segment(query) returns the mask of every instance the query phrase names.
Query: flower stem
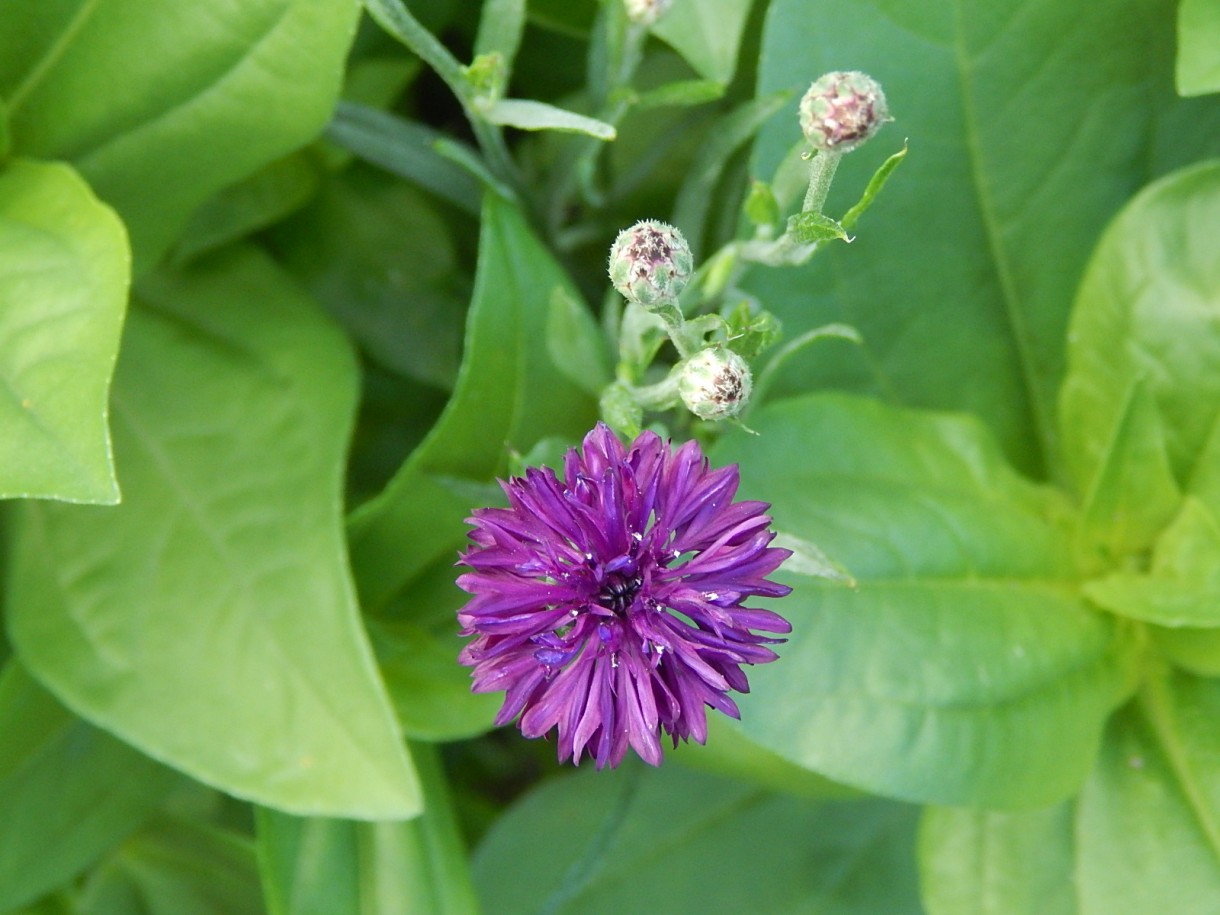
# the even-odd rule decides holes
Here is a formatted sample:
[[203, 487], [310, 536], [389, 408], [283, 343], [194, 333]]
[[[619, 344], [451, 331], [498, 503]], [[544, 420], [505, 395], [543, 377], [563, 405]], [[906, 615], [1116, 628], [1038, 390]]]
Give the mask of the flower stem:
[[815, 155], [810, 164], [809, 182], [802, 208], [802, 212], [821, 212], [824, 205], [839, 162], [843, 154], [839, 152], [829, 151], [822, 151]]

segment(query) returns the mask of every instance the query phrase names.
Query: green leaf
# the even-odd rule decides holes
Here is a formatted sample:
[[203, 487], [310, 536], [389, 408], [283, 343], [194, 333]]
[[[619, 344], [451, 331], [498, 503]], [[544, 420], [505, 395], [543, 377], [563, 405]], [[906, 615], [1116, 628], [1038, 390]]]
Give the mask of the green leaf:
[[592, 397], [598, 397], [612, 378], [606, 345], [595, 320], [585, 304], [562, 287], [556, 287], [552, 292], [546, 330], [547, 350], [556, 367], [572, 383]]
[[892, 155], [884, 161], [871, 178], [859, 201], [846, 212], [841, 221], [844, 229], [850, 229], [871, 206], [875, 199], [899, 165], [904, 161], [908, 152], [908, 146], [904, 143], [903, 149]]
[[349, 102], [340, 102], [326, 132], [327, 138], [362, 158], [418, 185], [472, 215], [479, 214], [480, 188], [468, 170], [438, 151], [438, 144], [445, 138], [451, 145], [458, 142], [428, 127], [375, 109]]
[[526, 17], [526, 0], [489, 0], [482, 5], [474, 49], [475, 57], [493, 53], [498, 54], [506, 75], [511, 75], [513, 64], [522, 40]]
[[34, 497], [113, 505], [120, 498], [113, 468], [108, 424], [109, 392], [126, 305], [130, 266], [124, 227], [111, 210], [97, 200], [82, 179], [67, 165], [16, 161], [0, 172], [0, 497]]
[[741, 41], [752, 0], [674, 0], [671, 8], [651, 29], [652, 33], [675, 49], [701, 76], [727, 85], [733, 80]]
[[127, 496], [116, 509], [30, 504], [16, 519], [8, 607], [10, 634], [25, 664], [69, 707], [148, 753], [223, 791], [295, 812], [368, 818], [409, 817], [420, 809], [417, 786], [360, 623], [344, 553], [340, 487], [355, 398], [355, 365], [345, 339], [272, 263], [251, 251], [238, 249], [185, 272], [150, 276], [131, 315], [115, 384], [115, 448]]
[[192, 212], [212, 195], [310, 140], [326, 123], [338, 95], [344, 58], [351, 42], [359, 10], [356, 0], [253, 0], [227, 5], [109, 0], [92, 2], [35, 4], [17, 20], [17, 27], [0, 30], [0, 61], [14, 56], [21, 64], [0, 70], [0, 89], [8, 100], [13, 148], [24, 155], [72, 160], [104, 201], [115, 207], [128, 225], [137, 267], [142, 271], [152, 266]]
[[264, 912], [251, 843], [237, 834], [166, 817], [159, 819], [128, 841], [86, 880], [74, 910], [80, 915], [258, 915]]
[[136, 829], [180, 780], [176, 774], [71, 714], [33, 680], [17, 662], [8, 664], [0, 678], [0, 837], [0, 912], [24, 904], [63, 884]]
[[365, 823], [321, 818], [302, 819], [265, 808], [256, 810], [259, 864], [269, 915], [410, 915], [417, 913], [468, 915], [478, 912], [464, 851], [449, 805], [442, 770], [435, 750], [419, 747], [413, 751], [425, 789], [427, 807], [424, 815], [406, 822]]
[[1179, 480], [1187, 480], [1217, 417], [1214, 405], [1220, 398], [1220, 261], [1208, 239], [1220, 224], [1220, 162], [1210, 162], [1173, 174], [1142, 191], [1108, 227], [1084, 275], [1072, 320], [1069, 351], [1069, 370], [1061, 395], [1061, 421], [1064, 452], [1078, 485], [1085, 486], [1101, 463], [1127, 391], [1138, 379], [1145, 378], [1163, 422], [1170, 462]]
[[1086, 568], [1100, 564], [1104, 567], [1149, 549], [1161, 531], [1172, 518], [1181, 503], [1181, 493], [1169, 465], [1164, 431], [1148, 384], [1138, 378], [1129, 387], [1126, 399], [1115, 418], [1115, 425], [1085, 497], [1078, 535], [1079, 550]]
[[298, 152], [277, 160], [215, 196], [194, 212], [172, 252], [172, 258], [175, 263], [181, 264], [203, 253], [223, 246], [276, 223], [303, 206], [317, 190], [320, 178], [319, 167], [307, 152]]
[[584, 134], [606, 142], [616, 139], [617, 132], [613, 125], [538, 101], [517, 99], [501, 99], [482, 112], [484, 118], [490, 123], [503, 126], [509, 126], [528, 131], [551, 130]]
[[1176, 80], [1179, 93], [1188, 96], [1220, 92], [1220, 22], [1220, 7], [1212, 0], [1181, 0], [1178, 9], [1178, 55], [1176, 63]]
[[1220, 627], [1220, 519], [1196, 498], [1187, 496], [1181, 510], [1156, 544], [1150, 569], [1147, 574], [1119, 571], [1085, 584], [1083, 590], [1086, 596], [1108, 610], [1130, 617], [1172, 627]]
[[349, 527], [353, 565], [364, 608], [376, 611], [440, 556], [451, 556], [465, 538], [465, 519], [473, 506], [459, 481], [488, 482], [505, 467], [506, 446], [524, 452], [545, 435], [581, 436], [594, 424], [595, 404], [557, 371], [546, 350], [546, 324], [550, 308], [548, 292], [559, 286], [577, 296], [567, 276], [532, 235], [518, 209], [491, 194], [486, 198], [474, 295], [468, 314], [464, 354], [454, 393], [438, 423], [381, 494], [353, 515]]
[[[969, 411], [985, 420], [1019, 470], [1039, 475], [1056, 456], [1056, 395], [1064, 364], [1064, 332], [1079, 277], [1099, 232], [1132, 191], [1152, 177], [1220, 148], [1220, 108], [1175, 99], [1169, 81], [1173, 47], [1172, 24], [1162, 0], [1116, 0], [1103, 4], [1024, 0], [1017, 4], [975, 3], [917, 4], [895, 0], [773, 0], [767, 10], [758, 77], [758, 94], [784, 89], [802, 93], [821, 72], [848, 67], [868, 72], [883, 84], [896, 123], [840, 163], [827, 212], [845, 212], [897, 141], [908, 136], [915, 155], [872, 208], [868, 232], [851, 246], [832, 246], [803, 268], [751, 271], [745, 285], [781, 320], [791, 338], [819, 325], [838, 321], [859, 328], [863, 347], [830, 346], [813, 358], [788, 366], [775, 389], [780, 395], [832, 387], [878, 396], [892, 403]], [[769, 123], [759, 136], [752, 173], [769, 176], [800, 137], [794, 111]]]
[[705, 226], [714, 197], [714, 191], [733, 155], [750, 141], [765, 123], [789, 101], [789, 93], [779, 92], [743, 104], [721, 118], [710, 129], [707, 141], [699, 149], [680, 188], [674, 204], [674, 223], [683, 230], [696, 260], [700, 257]]
[[928, 915], [1079, 915], [1073, 869], [1075, 851], [1072, 831], [1075, 806], [1065, 803], [1042, 809], [1012, 813], [963, 808], [926, 808], [921, 822], [919, 837], [920, 882]]
[[758, 227], [774, 227], [780, 222], [781, 214], [777, 200], [771, 186], [764, 182], [754, 180], [743, 205], [743, 211], [752, 224]]
[[795, 592], [776, 605], [795, 625], [779, 661], [751, 672], [751, 693], [741, 701], [743, 728], [749, 738], [799, 764], [846, 783], [905, 799], [1009, 808], [1049, 804], [1075, 791], [1091, 766], [1105, 717], [1130, 689], [1134, 644], [1127, 627], [1090, 610], [1078, 596], [1063, 505], [1053, 492], [1026, 482], [1008, 468], [993, 441], [977, 422], [954, 416], [909, 412], [853, 397], [822, 396], [783, 401], [750, 414], [757, 437], [729, 433], [712, 452], [713, 464], [740, 463], [743, 494], [771, 502], [777, 531], [815, 543], [856, 578], [858, 591], [780, 570]]
[[1164, 910], [1168, 902], [1176, 915], [1211, 915], [1220, 896], [1220, 735], [1214, 725], [1220, 713], [1220, 683], [1177, 675], [1151, 679], [1139, 703], [1118, 716], [1110, 727], [1098, 767], [1080, 795], [1075, 832], [1078, 841], [1076, 882], [1082, 915], [1143, 915]]
[[424, 194], [363, 165], [326, 178], [312, 203], [274, 231], [272, 238], [278, 255], [314, 296], [341, 324], [374, 361], [396, 373], [441, 389], [452, 389], [459, 363], [466, 293], [455, 280], [458, 260], [453, 230]]
[[487, 910], [505, 914], [541, 912], [592, 915], [640, 911], [643, 897], [649, 913], [746, 912], [881, 913], [903, 915], [920, 913], [911, 849], [915, 811], [904, 806], [873, 799], [861, 801], [811, 801], [763, 791], [751, 785], [668, 766], [652, 771], [635, 764], [619, 770], [581, 773], [549, 780], [524, 798], [496, 823], [475, 853], [475, 883]]
[[634, 106], [641, 110], [647, 110], [664, 107], [684, 107], [695, 106], [712, 102], [724, 96], [727, 87], [722, 83], [714, 80], [695, 79], [671, 82], [641, 93], [634, 101]]
[[[416, 625], [369, 621], [370, 633], [383, 679], [406, 735], [416, 740], [447, 741], [476, 736], [490, 730], [504, 697], [499, 694], [472, 694], [470, 671], [456, 661], [461, 646], [455, 614], [462, 601], [459, 596], [450, 609], [449, 625], [436, 633]], [[450, 564], [446, 564], [450, 579], [453, 573]]]
[[1220, 677], [1220, 628], [1171, 628], [1151, 627], [1152, 639], [1158, 653], [1181, 669], [1199, 676]]
[[852, 241], [841, 224], [832, 218], [817, 212], [810, 211], [797, 214], [789, 218], [787, 224], [787, 231], [794, 241], [803, 245], [815, 244], [819, 242], [838, 239], [847, 242]]

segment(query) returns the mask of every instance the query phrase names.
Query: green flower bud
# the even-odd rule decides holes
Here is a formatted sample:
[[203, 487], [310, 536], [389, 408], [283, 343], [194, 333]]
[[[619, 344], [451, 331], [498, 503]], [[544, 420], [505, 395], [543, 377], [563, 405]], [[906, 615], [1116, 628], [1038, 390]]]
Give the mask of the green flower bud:
[[880, 85], [866, 74], [856, 71], [834, 71], [824, 75], [814, 82], [801, 100], [799, 108], [801, 129], [811, 145], [817, 150], [844, 153], [852, 151], [873, 136], [882, 125], [890, 120], [885, 97]]
[[689, 359], [682, 367], [678, 382], [679, 395], [688, 409], [697, 416], [706, 420], [720, 420], [737, 415], [748, 401], [752, 387], [752, 378], [748, 365], [742, 357], [733, 351], [713, 347], [701, 351]]
[[649, 27], [655, 24], [669, 9], [672, 5], [672, 0], [624, 0], [624, 4], [628, 17], [632, 22]]
[[693, 269], [693, 261], [689, 246], [679, 230], [662, 222], [644, 220], [619, 233], [611, 249], [609, 263], [609, 276], [616, 289], [629, 300], [651, 310], [674, 302], [688, 283]]

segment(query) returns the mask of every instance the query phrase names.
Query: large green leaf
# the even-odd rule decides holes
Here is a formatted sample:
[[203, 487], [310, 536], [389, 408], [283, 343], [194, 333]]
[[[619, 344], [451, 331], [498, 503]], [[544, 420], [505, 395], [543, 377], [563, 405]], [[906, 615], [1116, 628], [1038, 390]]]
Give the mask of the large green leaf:
[[520, 212], [512, 205], [489, 193], [485, 203], [475, 288], [468, 316], [463, 360], [453, 395], [437, 425], [383, 491], [354, 515], [350, 525], [352, 562], [364, 607], [378, 609], [430, 564], [454, 552], [464, 539], [465, 520], [473, 506], [471, 481], [484, 482], [504, 471], [508, 446], [522, 453], [547, 434], [579, 437], [592, 425], [596, 411], [592, 399], [563, 376], [548, 356], [546, 329], [553, 291], [558, 287], [578, 299], [569, 279], [530, 232]]
[[670, 766], [650, 771], [635, 763], [615, 772], [584, 772], [546, 782], [499, 819], [476, 852], [475, 882], [487, 911], [499, 913], [617, 913], [643, 911], [664, 915], [696, 912], [831, 915], [916, 915], [920, 913], [911, 850], [914, 828], [914, 809], [875, 799], [859, 801], [812, 801], [764, 791], [750, 785]]
[[111, 509], [31, 504], [17, 517], [8, 609], [12, 641], [31, 670], [70, 707], [152, 755], [230, 793], [298, 813], [373, 818], [406, 817], [419, 811], [417, 786], [359, 620], [344, 553], [340, 483], [355, 397], [355, 365], [346, 341], [278, 269], [256, 253], [238, 249], [182, 273], [151, 276], [129, 321], [115, 386], [115, 446], [126, 494], [124, 505]]
[[1220, 712], [1220, 683], [1183, 675], [1158, 673], [1149, 678], [1136, 702], [1121, 711], [1109, 725], [1097, 765], [1076, 801], [1046, 809], [1005, 814], [966, 810], [933, 809], [924, 816], [920, 844], [922, 887], [930, 915], [1142, 915], [1171, 911], [1176, 915], [1215, 913], [1220, 887], [1220, 744], [1214, 724]]
[[0, 172], [0, 497], [45, 497], [77, 502], [116, 503], [120, 494], [114, 476], [107, 419], [109, 390], [126, 304], [130, 266], [125, 231], [113, 212], [97, 200], [83, 180], [67, 165], [16, 161]]
[[0, 912], [27, 902], [59, 886], [137, 828], [178, 781], [177, 775], [102, 731], [78, 719], [35, 682], [18, 663], [10, 663], [0, 679]]
[[446, 796], [443, 772], [435, 749], [417, 747], [413, 755], [419, 767], [427, 802], [426, 813], [410, 821], [368, 823], [318, 818], [302, 819], [260, 807], [257, 813], [259, 863], [269, 915], [415, 915], [422, 912], [432, 915], [473, 915], [477, 908], [465, 854]]
[[[801, 92], [822, 72], [833, 69], [864, 69], [884, 84], [896, 122], [841, 163], [827, 212], [836, 217], [854, 200], [880, 162], [910, 137], [909, 160], [857, 227], [853, 244], [826, 251], [803, 269], [754, 271], [747, 284], [783, 321], [790, 336], [830, 322], [846, 322], [862, 331], [863, 347], [832, 343], [818, 349], [818, 356], [786, 367], [778, 390], [789, 392], [830, 385], [878, 395], [897, 403], [968, 410], [984, 418], [1019, 469], [1037, 473], [1055, 454], [1054, 402], [1064, 359], [1064, 328], [1080, 271], [1102, 227], [1133, 190], [1154, 176], [1220, 147], [1220, 105], [1175, 100], [1171, 85], [1174, 4], [1168, 0], [1116, 0], [1102, 4], [1025, 0], [1014, 3], [973, 3], [945, 0], [774, 0], [769, 9], [760, 64], [759, 93], [788, 88]], [[756, 172], [767, 179], [799, 138], [794, 107], [791, 117], [778, 117], [764, 130], [756, 149]]]
[[1170, 910], [1176, 915], [1212, 915], [1220, 898], [1220, 741], [1215, 725], [1220, 712], [1220, 683], [1184, 676], [1151, 679], [1138, 703], [1113, 721], [1096, 771], [1081, 793], [1075, 827], [1078, 889], [1081, 915], [1139, 915]]
[[197, 206], [215, 193], [312, 138], [324, 126], [339, 92], [342, 66], [360, 9], [357, 0], [231, 0], [219, 3], [185, 3], [174, 0], [56, 0], [48, 3], [16, 4], [17, 14], [0, 33], [0, 93], [7, 99], [13, 148], [23, 154], [72, 160], [102, 197], [116, 208], [128, 223], [138, 266], [149, 268]]
[[750, 416], [759, 436], [727, 435], [713, 453], [714, 463], [740, 462], [744, 492], [771, 502], [778, 531], [819, 545], [859, 582], [857, 591], [793, 573], [782, 576], [796, 590], [774, 606], [792, 621], [795, 629], [778, 662], [751, 672], [752, 693], [742, 701], [743, 728], [750, 738], [785, 757], [848, 784], [912, 800], [1007, 807], [1047, 804], [1076, 790], [1092, 764], [1105, 717], [1130, 687], [1131, 642], [1127, 628], [1085, 606], [1072, 580], [1070, 538], [1059, 498], [1015, 475], [979, 422], [953, 416], [916, 413], [846, 396], [815, 396], [778, 403]]
[[159, 818], [115, 851], [84, 883], [74, 910], [79, 915], [261, 915], [264, 911], [251, 843], [243, 837], [230, 832], [167, 818]]
[[1106, 231], [1085, 273], [1072, 317], [1068, 372], [1061, 396], [1062, 434], [1065, 456], [1079, 485], [1087, 485], [1099, 463], [1115, 418], [1123, 410], [1123, 394], [1134, 382], [1146, 382], [1164, 421], [1167, 451], [1179, 481], [1186, 483], [1220, 413], [1220, 261], [1214, 241], [1220, 230], [1220, 164], [1220, 160], [1178, 172], [1148, 187], [1127, 206]]
[[922, 893], [929, 915], [1078, 915], [1074, 879], [1073, 804], [1067, 802], [1047, 808], [1013, 813], [964, 808], [926, 808], [921, 822], [919, 842]]

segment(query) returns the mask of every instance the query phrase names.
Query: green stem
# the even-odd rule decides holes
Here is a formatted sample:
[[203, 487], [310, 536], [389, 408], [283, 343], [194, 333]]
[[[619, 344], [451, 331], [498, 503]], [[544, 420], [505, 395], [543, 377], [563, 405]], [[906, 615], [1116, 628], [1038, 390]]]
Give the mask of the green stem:
[[670, 409], [679, 402], [678, 385], [678, 378], [680, 373], [676, 366], [664, 380], [652, 385], [631, 388], [632, 395], [637, 404], [644, 410], [658, 412]]
[[809, 182], [801, 212], [821, 212], [824, 205], [839, 162], [843, 154], [839, 152], [821, 151], [813, 159], [810, 165]]
[[686, 329], [686, 324], [681, 311], [676, 302], [667, 302], [648, 309], [653, 313], [659, 316], [665, 323], [668, 335], [682, 360], [686, 360], [698, 350], [698, 342], [690, 339]]

